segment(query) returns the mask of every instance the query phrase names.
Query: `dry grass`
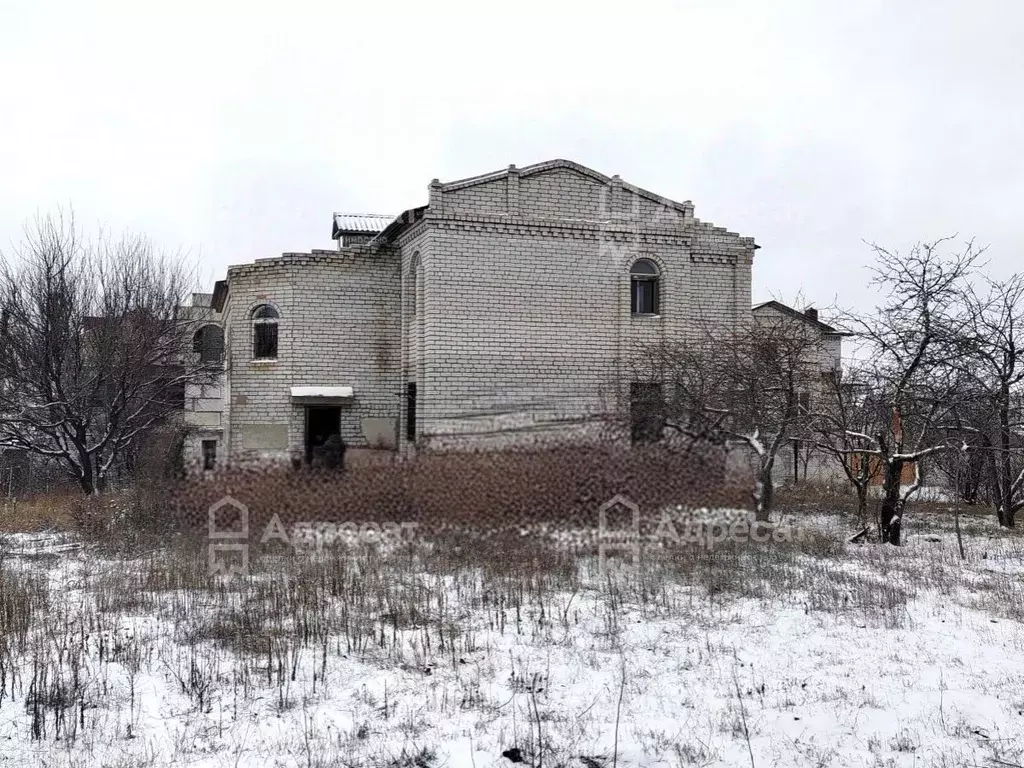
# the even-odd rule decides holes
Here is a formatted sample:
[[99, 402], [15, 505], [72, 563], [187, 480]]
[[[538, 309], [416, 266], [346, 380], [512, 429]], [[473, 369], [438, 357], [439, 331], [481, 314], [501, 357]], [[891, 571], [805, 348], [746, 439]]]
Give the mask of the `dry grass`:
[[712, 449], [683, 455], [658, 448], [575, 447], [516, 451], [430, 454], [406, 462], [352, 465], [343, 474], [308, 470], [272, 469], [226, 472], [206, 481], [180, 484], [170, 493], [181, 527], [205, 533], [209, 505], [228, 494], [248, 506], [252, 526], [263, 527], [275, 513], [287, 525], [296, 521], [406, 521], [437, 531], [449, 526], [492, 532], [538, 523], [572, 527], [590, 524], [600, 504], [621, 493], [647, 510], [678, 502], [699, 506], [732, 507], [748, 505], [750, 496], [743, 479], [726, 476], [723, 456]]
[[76, 527], [74, 513], [82, 495], [73, 491], [56, 494], [42, 494], [20, 499], [0, 500], [0, 533], [36, 532], [53, 530], [62, 531], [73, 531]]
[[[551, 670], [497, 653], [495, 643], [526, 638], [546, 648], [572, 646], [594, 660], [619, 653], [625, 665], [629, 639], [637, 627], [662, 621], [706, 629], [737, 621], [738, 606], [758, 605], [765, 613], [790, 611], [830, 627], [885, 631], [914, 629], [912, 606], [924, 593], [936, 593], [993, 617], [1024, 621], [1019, 575], [1006, 561], [1024, 559], [1021, 535], [994, 529], [986, 517], [968, 515], [964, 521], [972, 567], [959, 561], [948, 511], [942, 504], [916, 507], [906, 549], [845, 542], [856, 523], [844, 509], [817, 517], [832, 501], [783, 491], [777, 511], [799, 535], [700, 546], [650, 539], [635, 569], [601, 571], [594, 534], [597, 506], [618, 492], [631, 496], [642, 508], [642, 534], [654, 533], [664, 505], [742, 506], [746, 489], [723, 484], [709, 463], [694, 465], [692, 458], [606, 452], [446, 456], [414, 463], [352, 468], [342, 478], [303, 472], [238, 473], [174, 489], [175, 514], [155, 519], [161, 499], [145, 494], [112, 496], [77, 507], [78, 529], [99, 544], [57, 594], [29, 567], [0, 567], [0, 706], [17, 689], [29, 739], [70, 745], [110, 736], [94, 710], [129, 712], [114, 726], [117, 736], [132, 739], [139, 726], [135, 676], [147, 671], [168, 680], [198, 720], [220, 707], [239, 712], [258, 702], [276, 717], [294, 715], [339, 685], [349, 686], [353, 659], [380, 670], [398, 670], [431, 681], [443, 667], [453, 675], [441, 701], [430, 703], [443, 717], [473, 709], [492, 721], [508, 714], [482, 681], [507, 674], [509, 689], [532, 706], [504, 738], [544, 765], [577, 764], [589, 726], [586, 717], [551, 710], [542, 705]], [[325, 734], [309, 719], [291, 749], [307, 765], [436, 766], [438, 748], [420, 714], [396, 711], [393, 700], [350, 684], [375, 715], [342, 733]], [[318, 551], [257, 544], [262, 525], [275, 513], [286, 522], [329, 520], [418, 522], [415, 536], [395, 543], [337, 542]], [[227, 492], [251, 506], [251, 558], [249, 572], [227, 580], [208, 571], [205, 506]], [[687, 740], [651, 730], [640, 735], [656, 754], [674, 755], [679, 766], [712, 762], [721, 732], [733, 739], [739, 708]], [[711, 647], [693, 649], [706, 664], [733, 663], [735, 648]], [[896, 753], [919, 743], [919, 736], [906, 730], [878, 747]], [[154, 617], [164, 636], [122, 630], [145, 617]], [[809, 763], [828, 765], [836, 756], [824, 748], [806, 746]], [[382, 746], [381, 733], [403, 733], [404, 747]], [[643, 670], [633, 670], [631, 686], [643, 687]], [[609, 766], [610, 755], [586, 758]], [[778, 699], [805, 695], [782, 689]], [[753, 697], [735, 706], [755, 707]]]
[[[447, 528], [394, 547], [339, 544], [316, 554], [275, 549], [256, 552], [250, 572], [227, 581], [208, 574], [205, 549], [189, 537], [136, 560], [101, 561], [82, 576], [82, 602], [54, 608], [40, 579], [8, 569], [0, 572], [0, 695], [16, 684], [23, 693], [31, 739], [72, 744], [99, 726], [87, 715], [94, 707], [126, 705], [106, 698], [118, 687], [107, 664], [115, 662], [128, 669], [160, 668], [198, 715], [210, 714], [216, 700], [263, 701], [278, 715], [296, 711], [344, 675], [348, 659], [428, 675], [440, 665], [457, 670], [471, 658], [493, 667], [497, 662], [483, 637], [533, 638], [546, 643], [564, 642], [585, 625], [592, 652], [619, 653], [634, 622], [673, 619], [695, 626], [724, 621], [741, 601], [752, 600], [771, 610], [796, 609], [835, 624], [893, 631], [910, 627], [908, 606], [923, 589], [966, 596], [980, 607], [1023, 620], [1015, 573], [996, 573], [975, 588], [948, 548], [905, 553], [890, 547], [845, 545], [842, 534], [817, 527], [801, 536], [762, 543], [722, 542], [713, 547], [649, 546], [635, 571], [597, 572], [593, 545], [505, 530], [488, 537], [470, 529]], [[426, 741], [397, 752], [373, 746], [375, 729], [403, 728], [418, 739], [427, 727], [415, 719], [392, 722], [386, 700], [369, 702], [384, 713], [381, 724], [361, 726], [336, 745], [318, 747], [371, 755], [347, 764], [434, 765], [435, 746]], [[568, 745], [584, 737], [579, 722], [540, 710], [531, 729], [517, 738], [525, 753], [552, 766], [567, 757]], [[158, 645], [144, 636], [123, 637], [117, 630], [127, 616], [150, 616], [174, 628], [171, 644]], [[711, 758], [712, 748], [701, 742], [683, 743], [653, 732], [643, 736], [685, 765]], [[512, 665], [511, 688], [528, 699], [545, 686], [546, 671]], [[469, 677], [459, 683], [460, 708], [495, 706]], [[736, 727], [734, 715], [718, 729], [729, 736]], [[312, 666], [312, 688], [299, 680]]]

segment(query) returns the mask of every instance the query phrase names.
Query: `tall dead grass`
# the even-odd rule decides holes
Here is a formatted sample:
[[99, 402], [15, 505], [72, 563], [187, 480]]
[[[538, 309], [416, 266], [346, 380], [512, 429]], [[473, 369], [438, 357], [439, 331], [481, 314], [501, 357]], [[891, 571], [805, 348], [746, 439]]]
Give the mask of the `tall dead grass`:
[[595, 521], [599, 506], [620, 493], [647, 510], [668, 504], [692, 504], [700, 506], [745, 506], [749, 501], [749, 489], [743, 479], [726, 475], [724, 456], [712, 449], [684, 454], [657, 448], [585, 447], [491, 452], [427, 454], [406, 462], [354, 465], [339, 473], [314, 470], [257, 469], [223, 472], [209, 480], [181, 484], [172, 490], [168, 500], [182, 528], [205, 531], [208, 507], [227, 494], [248, 506], [251, 526], [264, 527], [276, 513], [285, 525], [298, 521], [410, 522], [434, 531], [454, 527], [485, 534], [537, 523], [573, 527]]

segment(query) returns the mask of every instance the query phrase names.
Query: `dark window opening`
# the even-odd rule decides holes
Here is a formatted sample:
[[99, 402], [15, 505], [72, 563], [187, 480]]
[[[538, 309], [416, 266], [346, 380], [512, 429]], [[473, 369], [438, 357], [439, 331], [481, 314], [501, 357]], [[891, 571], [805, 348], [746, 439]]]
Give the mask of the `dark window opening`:
[[788, 402], [787, 409], [787, 418], [795, 418], [800, 416], [804, 416], [810, 413], [810, 393], [806, 392], [797, 392], [793, 398]]
[[340, 406], [319, 406], [306, 408], [305, 460], [307, 465], [330, 469], [343, 468], [345, 447], [340, 434]]
[[802, 415], [809, 414], [811, 409], [810, 402], [810, 392], [800, 392], [798, 395], [798, 413]]
[[215, 325], [207, 325], [197, 330], [193, 337], [193, 352], [199, 354], [201, 362], [218, 362], [222, 359], [224, 348], [224, 336], [223, 329]]
[[[154, 403], [164, 404], [175, 409], [184, 409], [186, 404], [186, 390], [185, 383], [181, 377], [181, 367], [166, 368], [154, 377], [159, 379], [160, 393], [154, 397]], [[122, 396], [119, 387], [112, 381], [106, 381], [101, 385], [101, 389], [97, 392], [100, 402], [109, 405], [117, 398]]]
[[659, 272], [657, 266], [648, 259], [640, 259], [632, 265], [630, 272], [631, 314], [659, 314]]
[[170, 391], [169, 399], [175, 409], [184, 409], [186, 404], [185, 387], [184, 383], [177, 383], [171, 386]]
[[416, 416], [417, 394], [417, 386], [415, 382], [409, 382], [407, 385], [406, 400], [406, 437], [407, 441], [415, 441], [416, 437]]
[[258, 324], [254, 326], [254, 338], [253, 355], [254, 359], [276, 359], [278, 346], [278, 329], [276, 324]]
[[253, 324], [253, 358], [257, 360], [276, 359], [278, 354], [278, 320], [280, 316], [276, 309], [268, 305], [261, 305], [252, 312]]
[[217, 440], [202, 440], [201, 446], [202, 454], [203, 469], [207, 471], [216, 469]]
[[665, 408], [662, 385], [658, 383], [642, 382], [632, 382], [630, 388], [631, 439], [633, 443], [653, 442], [661, 439], [664, 427], [664, 416]]

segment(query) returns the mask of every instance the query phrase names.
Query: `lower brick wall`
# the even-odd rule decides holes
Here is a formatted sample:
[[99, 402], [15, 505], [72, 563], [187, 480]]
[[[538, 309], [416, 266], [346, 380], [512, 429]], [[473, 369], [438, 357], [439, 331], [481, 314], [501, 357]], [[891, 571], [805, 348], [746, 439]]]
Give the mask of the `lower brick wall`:
[[[232, 461], [267, 459], [289, 461], [304, 454], [306, 407], [292, 401], [292, 386], [351, 386], [355, 396], [339, 403], [342, 440], [349, 446], [367, 446], [363, 419], [397, 421], [400, 404], [400, 273], [397, 253], [356, 247], [335, 252], [293, 254], [231, 270], [230, 297], [224, 313], [229, 351], [229, 447]], [[251, 310], [264, 302], [272, 305], [280, 312], [277, 360], [272, 362], [252, 361]], [[374, 422], [372, 432], [379, 432], [379, 422]]]

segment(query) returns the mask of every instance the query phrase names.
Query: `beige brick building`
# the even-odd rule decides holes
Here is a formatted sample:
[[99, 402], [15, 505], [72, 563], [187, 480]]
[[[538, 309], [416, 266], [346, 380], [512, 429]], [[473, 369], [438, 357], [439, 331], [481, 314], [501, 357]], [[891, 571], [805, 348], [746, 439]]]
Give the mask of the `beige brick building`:
[[[791, 334], [801, 333], [814, 343], [807, 351], [803, 369], [797, 374], [799, 391], [798, 396], [800, 407], [810, 413], [827, 407], [833, 401], [831, 391], [834, 386], [831, 377], [841, 368], [843, 339], [852, 335], [820, 320], [817, 309], [810, 307], [800, 311], [773, 299], [753, 306], [752, 315], [755, 323]], [[833, 458], [813, 448], [810, 441], [794, 441], [781, 450], [776, 460], [774, 472], [777, 484], [809, 481], [820, 484], [842, 485], [846, 482], [844, 472]]]
[[287, 254], [231, 267], [214, 292], [211, 309], [222, 320], [227, 355], [218, 461], [265, 459], [314, 462], [324, 443], [405, 453], [416, 449], [487, 445], [515, 438], [564, 437], [589, 427], [620, 407], [630, 391], [627, 360], [636, 343], [679, 340], [705, 321], [727, 328], [750, 319], [753, 240], [696, 219], [692, 202], [675, 202], [567, 160], [556, 160], [446, 183], [432, 181], [427, 204], [394, 216], [335, 216], [336, 249]]

